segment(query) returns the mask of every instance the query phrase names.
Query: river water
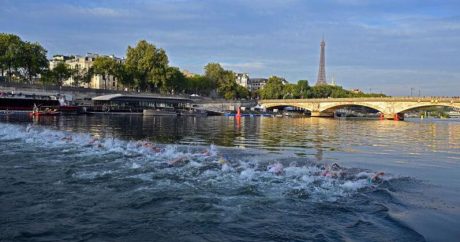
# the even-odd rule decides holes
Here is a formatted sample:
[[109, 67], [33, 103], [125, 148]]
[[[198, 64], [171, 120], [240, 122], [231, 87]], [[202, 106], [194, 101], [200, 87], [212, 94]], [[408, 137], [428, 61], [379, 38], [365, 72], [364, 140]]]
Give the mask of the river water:
[[[67, 116], [33, 119], [26, 116], [0, 116], [0, 241], [60, 241], [64, 240], [103, 241], [389, 241], [457, 241], [460, 236], [460, 120], [407, 120], [403, 122], [368, 120], [342, 120], [311, 118], [245, 118], [237, 119], [229, 117], [184, 118], [109, 115]], [[377, 172], [385, 172], [379, 178], [371, 179]]]

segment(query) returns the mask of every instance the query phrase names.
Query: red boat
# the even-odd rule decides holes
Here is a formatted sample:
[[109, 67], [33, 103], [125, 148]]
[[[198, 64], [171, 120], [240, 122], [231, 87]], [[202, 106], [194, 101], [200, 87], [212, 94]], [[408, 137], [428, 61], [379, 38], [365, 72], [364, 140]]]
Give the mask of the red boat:
[[35, 117], [44, 116], [56, 116], [60, 114], [60, 112], [56, 111], [35, 111], [30, 113], [29, 112], [30, 116], [37, 116]]

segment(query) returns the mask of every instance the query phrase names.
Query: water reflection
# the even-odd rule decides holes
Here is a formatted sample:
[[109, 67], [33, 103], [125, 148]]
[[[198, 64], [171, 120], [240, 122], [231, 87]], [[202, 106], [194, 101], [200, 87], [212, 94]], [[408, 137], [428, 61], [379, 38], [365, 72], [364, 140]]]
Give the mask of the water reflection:
[[403, 122], [368, 120], [339, 120], [320, 118], [248, 118], [220, 117], [159, 117], [135, 115], [95, 115], [91, 116], [72, 116], [31, 118], [27, 116], [0, 117], [3, 122], [30, 122], [43, 125], [52, 126], [59, 129], [86, 132], [101, 136], [114, 136], [129, 139], [146, 139], [161, 143], [171, 143], [200, 145], [215, 144], [220, 146], [263, 149], [272, 152], [288, 152], [295, 153], [301, 156], [313, 156], [318, 160], [323, 160], [325, 152], [370, 153], [380, 153], [384, 154], [434, 152], [446, 151], [456, 154], [460, 154], [460, 122], [407, 120]]

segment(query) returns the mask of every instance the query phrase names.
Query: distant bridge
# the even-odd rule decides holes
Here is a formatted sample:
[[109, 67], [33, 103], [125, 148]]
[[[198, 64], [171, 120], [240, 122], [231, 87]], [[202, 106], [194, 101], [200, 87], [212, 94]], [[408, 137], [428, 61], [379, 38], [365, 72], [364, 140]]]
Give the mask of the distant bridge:
[[404, 113], [415, 109], [426, 107], [431, 107], [438, 106], [451, 107], [460, 109], [460, 98], [440, 97], [376, 97], [374, 98], [337, 98], [315, 99], [273, 99], [259, 100], [259, 105], [265, 108], [269, 109], [287, 107], [295, 107], [310, 111], [312, 117], [333, 117], [336, 110], [348, 106], [361, 106], [370, 108], [379, 111], [385, 119], [393, 119], [398, 120], [404, 118]]

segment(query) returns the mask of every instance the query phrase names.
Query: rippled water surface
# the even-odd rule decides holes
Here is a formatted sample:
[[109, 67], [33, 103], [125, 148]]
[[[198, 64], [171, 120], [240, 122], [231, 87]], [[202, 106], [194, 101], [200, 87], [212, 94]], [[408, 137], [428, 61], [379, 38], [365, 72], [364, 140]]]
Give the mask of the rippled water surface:
[[[123, 241], [338, 241], [349, 240], [372, 241], [457, 241], [460, 235], [460, 122], [456, 120], [408, 120], [403, 122], [368, 120], [342, 120], [307, 118], [248, 118], [236, 119], [225, 117], [187, 118], [95, 115], [51, 117], [33, 120], [25, 116], [0, 116], [0, 241], [60, 241], [64, 240]], [[378, 172], [385, 172], [379, 178], [371, 179]]]

